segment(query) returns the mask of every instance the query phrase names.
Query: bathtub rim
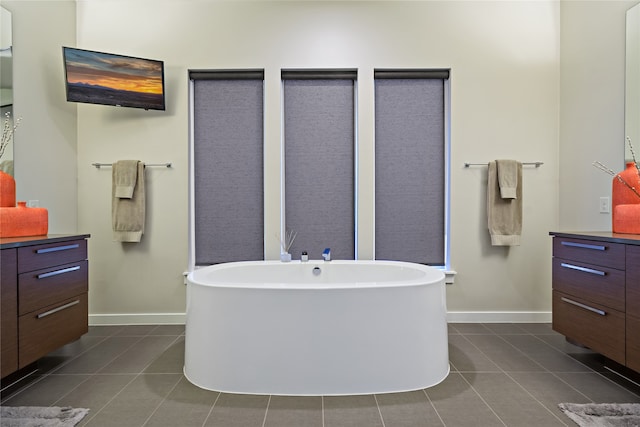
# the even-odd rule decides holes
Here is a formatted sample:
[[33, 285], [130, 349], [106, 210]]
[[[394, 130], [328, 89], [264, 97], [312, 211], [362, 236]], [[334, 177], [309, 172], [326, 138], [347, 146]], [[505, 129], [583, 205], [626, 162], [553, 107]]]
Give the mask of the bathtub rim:
[[[410, 286], [436, 285], [445, 281], [446, 276], [443, 271], [435, 267], [411, 262], [390, 260], [334, 260], [330, 261], [316, 260], [311, 260], [304, 262], [297, 260], [286, 262], [278, 260], [258, 260], [256, 261], [234, 261], [199, 267], [188, 274], [186, 278], [186, 284], [197, 286], [242, 289], [271, 289], [275, 290], [286, 289], [312, 289], [321, 290], [358, 288], [356, 289]], [[218, 281], [210, 283], [199, 280], [197, 276], [216, 270], [254, 266], [270, 266], [280, 265], [284, 266], [293, 265], [308, 265], [314, 267], [318, 267], [334, 265], [379, 265], [400, 268], [404, 267], [420, 271], [424, 274], [418, 278], [399, 280], [388, 280], [377, 282], [339, 281], [327, 283], [323, 282], [320, 286], [312, 283], [284, 282], [266, 282], [257, 280], [252, 282], [232, 282]]]

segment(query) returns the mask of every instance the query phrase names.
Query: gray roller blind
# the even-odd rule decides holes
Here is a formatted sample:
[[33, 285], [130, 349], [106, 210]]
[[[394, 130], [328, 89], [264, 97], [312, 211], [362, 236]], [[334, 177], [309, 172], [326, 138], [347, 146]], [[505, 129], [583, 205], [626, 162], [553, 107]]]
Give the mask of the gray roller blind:
[[375, 259], [390, 259], [434, 265], [445, 265], [445, 147], [444, 78], [421, 78], [413, 75], [409, 78], [382, 78], [376, 74], [375, 86]]
[[301, 251], [307, 251], [312, 259], [320, 259], [322, 250], [326, 247], [331, 247], [333, 259], [353, 259], [355, 252], [354, 199], [354, 82], [352, 78], [341, 79], [303, 76], [299, 79], [283, 73], [284, 84], [285, 208], [286, 227], [299, 233], [290, 251], [294, 259], [299, 258]]
[[223, 262], [264, 259], [263, 196], [263, 79], [259, 74], [253, 78], [240, 78], [213, 72], [191, 75], [193, 86], [194, 189], [195, 201], [195, 265], [205, 265]]

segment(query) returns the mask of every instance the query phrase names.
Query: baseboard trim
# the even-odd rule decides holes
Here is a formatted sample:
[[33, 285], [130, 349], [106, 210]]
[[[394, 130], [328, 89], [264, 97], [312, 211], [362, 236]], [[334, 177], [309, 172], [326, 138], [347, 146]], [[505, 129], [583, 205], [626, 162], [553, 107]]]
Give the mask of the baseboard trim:
[[550, 311], [548, 312], [455, 312], [449, 311], [447, 314], [447, 322], [450, 323], [550, 323], [552, 319], [552, 315]]
[[186, 320], [186, 313], [129, 313], [127, 314], [89, 314], [89, 318], [88, 321], [90, 326], [119, 325], [184, 325]]
[[[547, 323], [551, 322], [551, 312], [455, 312], [449, 311], [447, 314], [447, 322], [452, 323]], [[131, 313], [127, 314], [89, 314], [89, 326], [114, 325], [139, 325], [162, 324], [172, 325], [173, 324], [185, 324], [186, 318], [186, 313]]]

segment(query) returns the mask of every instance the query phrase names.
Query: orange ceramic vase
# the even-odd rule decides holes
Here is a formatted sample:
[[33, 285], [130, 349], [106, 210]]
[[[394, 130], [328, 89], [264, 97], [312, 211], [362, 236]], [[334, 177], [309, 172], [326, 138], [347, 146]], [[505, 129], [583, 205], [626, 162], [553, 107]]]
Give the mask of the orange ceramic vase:
[[26, 207], [26, 202], [18, 202], [18, 207], [0, 207], [0, 237], [18, 237], [44, 235], [48, 234], [48, 211], [44, 208], [36, 208]]
[[46, 235], [48, 232], [48, 211], [44, 208], [26, 208], [26, 202], [18, 202], [18, 206], [16, 206], [16, 187], [14, 178], [10, 175], [4, 172], [0, 171], [0, 237], [19, 237], [39, 235]]
[[4, 172], [0, 170], [0, 207], [16, 207], [16, 184], [14, 179], [11, 175]]
[[612, 228], [614, 233], [640, 234], [640, 172], [638, 171], [634, 162], [628, 162], [625, 169], [613, 178], [612, 185]]

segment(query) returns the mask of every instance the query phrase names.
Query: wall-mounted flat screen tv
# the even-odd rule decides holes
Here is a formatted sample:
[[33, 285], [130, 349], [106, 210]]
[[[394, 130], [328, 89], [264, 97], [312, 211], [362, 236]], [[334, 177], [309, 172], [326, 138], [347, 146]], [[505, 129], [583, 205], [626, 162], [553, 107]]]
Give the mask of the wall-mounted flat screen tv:
[[65, 73], [67, 101], [74, 102], [160, 110], [165, 110], [164, 65], [163, 61], [139, 58], [121, 55], [67, 47], [63, 47], [63, 56]]

